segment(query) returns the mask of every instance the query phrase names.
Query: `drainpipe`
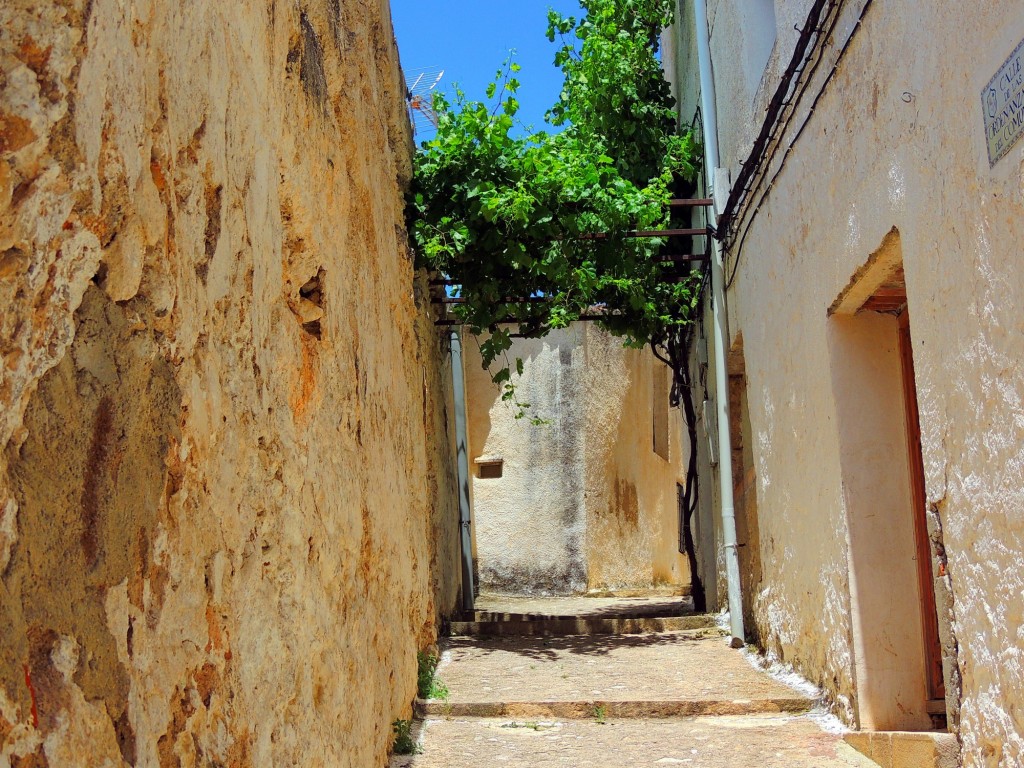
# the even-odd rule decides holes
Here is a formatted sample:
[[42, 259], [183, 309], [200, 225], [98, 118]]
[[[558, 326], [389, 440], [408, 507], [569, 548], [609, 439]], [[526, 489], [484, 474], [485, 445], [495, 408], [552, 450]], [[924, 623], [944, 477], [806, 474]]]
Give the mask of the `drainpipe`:
[[[728, 408], [729, 392], [726, 354], [728, 334], [723, 260], [720, 241], [712, 237], [711, 275], [717, 418], [721, 514], [732, 641], [733, 647], [742, 647], [745, 641], [733, 491], [732, 451]], [[709, 28], [706, 0], [693, 0], [698, 54], [702, 112], [704, 129], [705, 168], [713, 199], [715, 174], [719, 166], [716, 101], [710, 50]], [[714, 204], [705, 209], [708, 227], [715, 227], [717, 218]]]
[[469, 489], [469, 471], [466, 402], [461, 340], [458, 332], [453, 331], [450, 336], [451, 348], [457, 460], [457, 479], [459, 492], [462, 574], [462, 609], [467, 615], [474, 610], [474, 584], [472, 562], [471, 519]]

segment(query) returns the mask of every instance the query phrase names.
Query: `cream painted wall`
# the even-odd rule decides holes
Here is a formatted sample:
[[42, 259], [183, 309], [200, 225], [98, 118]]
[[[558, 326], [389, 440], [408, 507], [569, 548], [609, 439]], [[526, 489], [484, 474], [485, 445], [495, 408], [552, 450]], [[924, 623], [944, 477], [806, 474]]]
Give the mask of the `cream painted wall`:
[[[677, 552], [676, 484], [684, 479], [679, 411], [669, 409], [669, 461], [653, 451], [654, 374], [667, 375], [667, 369], [648, 351], [626, 350], [620, 341], [593, 325], [579, 323], [540, 340], [516, 340], [508, 357], [524, 359], [524, 375], [517, 380], [517, 398], [531, 404], [530, 414], [551, 420], [543, 427], [515, 417], [515, 410], [500, 400], [500, 391], [480, 365], [479, 349], [471, 338], [466, 344], [466, 375], [475, 546], [482, 589], [517, 592], [581, 593], [590, 590], [686, 586], [690, 580], [685, 558]], [[502, 458], [504, 475], [499, 479], [481, 479], [476, 458]]]
[[[911, 317], [927, 492], [933, 536], [941, 529], [945, 555], [936, 558], [937, 591], [952, 590], [952, 611], [941, 611], [956, 637], [946, 643], [948, 708], [968, 766], [1015, 766], [1024, 762], [1024, 577], [1018, 564], [1024, 554], [1024, 381], [1019, 362], [1024, 356], [1024, 282], [1020, 277], [1024, 203], [1024, 143], [990, 168], [982, 125], [981, 90], [1024, 36], [1024, 7], [1014, 0], [995, 0], [955, 6], [876, 0], [748, 233], [729, 298], [731, 335], [744, 340], [764, 571], [763, 588], [753, 597], [759, 630], [767, 646], [827, 689], [841, 714], [851, 722], [867, 720], [858, 707], [858, 672], [868, 639], [852, 620], [848, 518], [852, 519], [840, 413], [847, 402], [831, 374], [830, 325], [826, 311], [895, 226], [900, 233]], [[739, 18], [731, 0], [713, 3], [713, 46], [724, 166], [737, 170], [763, 113], [740, 96], [735, 49], [740, 38], [724, 32]], [[777, 82], [810, 2], [776, 2], [779, 37], [763, 86]], [[828, 56], [835, 57], [864, 3], [848, 3]], [[696, 93], [696, 70], [676, 67], [681, 92]], [[798, 107], [795, 127], [808, 116], [809, 98]]]

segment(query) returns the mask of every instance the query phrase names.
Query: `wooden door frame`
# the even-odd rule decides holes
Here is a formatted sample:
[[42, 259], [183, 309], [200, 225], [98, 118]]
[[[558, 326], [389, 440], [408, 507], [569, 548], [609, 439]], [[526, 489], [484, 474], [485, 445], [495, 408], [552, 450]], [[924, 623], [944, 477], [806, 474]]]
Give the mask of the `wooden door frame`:
[[920, 422], [908, 311], [904, 309], [899, 316], [898, 330], [906, 424], [907, 446], [911, 484], [916, 557], [925, 651], [927, 694], [928, 700], [945, 700], [945, 691], [934, 582], [932, 549], [927, 528], [926, 497], [920, 429]]

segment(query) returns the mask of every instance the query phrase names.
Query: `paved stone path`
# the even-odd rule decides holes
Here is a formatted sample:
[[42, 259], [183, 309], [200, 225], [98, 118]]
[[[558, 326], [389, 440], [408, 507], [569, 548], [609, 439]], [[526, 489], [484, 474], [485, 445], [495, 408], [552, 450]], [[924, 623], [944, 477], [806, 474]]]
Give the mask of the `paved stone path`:
[[860, 755], [836, 736], [825, 733], [809, 718], [749, 715], [732, 717], [697, 717], [674, 720], [609, 720], [602, 724], [591, 721], [563, 721], [551, 722], [484, 719], [435, 719], [422, 724], [422, 754], [392, 759], [392, 768], [490, 768], [497, 765], [512, 768], [619, 768], [625, 766], [686, 766], [690, 768], [879, 768], [876, 764]]
[[623, 636], [587, 636], [544, 638], [452, 638], [447, 641], [438, 674], [451, 689], [450, 703], [482, 702], [508, 702], [673, 701], [794, 700], [805, 709], [810, 702], [794, 690], [755, 670], [741, 654], [728, 647], [721, 637], [695, 639], [687, 633], [671, 632]]
[[[419, 702], [422, 720], [415, 728], [420, 754], [393, 757], [390, 768], [545, 768], [552, 767], [687, 766], [691, 768], [878, 768], [844, 742], [841, 735], [823, 731], [815, 715], [806, 714], [815, 705], [805, 695], [755, 669], [741, 652], [729, 648], [722, 637], [706, 637], [707, 631], [611, 636], [448, 638], [443, 644], [438, 676], [451, 690], [447, 701]], [[635, 601], [589, 605], [585, 602], [524, 600], [516, 604], [478, 604], [478, 609], [517, 616], [580, 616], [591, 610], [610, 616], [665, 610], [663, 600], [647, 607]]]

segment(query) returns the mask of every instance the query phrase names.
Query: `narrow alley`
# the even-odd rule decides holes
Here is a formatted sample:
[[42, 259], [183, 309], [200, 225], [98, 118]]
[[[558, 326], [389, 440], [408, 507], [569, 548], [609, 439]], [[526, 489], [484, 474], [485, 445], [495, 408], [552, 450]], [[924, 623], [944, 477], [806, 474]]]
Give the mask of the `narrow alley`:
[[731, 649], [711, 616], [693, 615], [687, 598], [491, 598], [480, 599], [475, 622], [454, 622], [452, 637], [441, 640], [442, 657], [436, 676], [448, 691], [448, 698], [417, 702], [421, 720], [413, 726], [417, 754], [392, 757], [391, 768], [476, 768], [480, 766], [582, 766], [681, 765], [695, 768], [744, 767], [826, 768], [876, 765], [846, 744], [832, 719], [820, 713], [815, 699], [755, 668], [747, 651]]
[[219, 4], [175, 0], [0, 0], [0, 768], [1024, 768], [1024, 0], [941, 3], [859, 0], [253, 0]]

